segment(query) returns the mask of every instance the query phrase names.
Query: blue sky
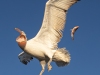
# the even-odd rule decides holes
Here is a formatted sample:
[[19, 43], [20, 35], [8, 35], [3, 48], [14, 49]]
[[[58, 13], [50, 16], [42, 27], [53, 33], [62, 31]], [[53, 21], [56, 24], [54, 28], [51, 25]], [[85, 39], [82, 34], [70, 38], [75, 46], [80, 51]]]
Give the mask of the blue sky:
[[[46, 69], [43, 75], [100, 75], [100, 51], [100, 8], [100, 0], [81, 0], [81, 1], [71, 7], [68, 12], [67, 17], [66, 25], [63, 33], [63, 37], [60, 43], [59, 42], [59, 47], [66, 47], [70, 53], [71, 55], [71, 61], [69, 65], [61, 68], [57, 67], [55, 63], [52, 63], [53, 68], [52, 69], [49, 73]], [[18, 35], [20, 35], [13, 29], [16, 27], [17, 27], [23, 30], [27, 34], [27, 38], [29, 39], [35, 36], [40, 28], [40, 25], [41, 27], [43, 17], [45, 4], [47, 0], [0, 0], [0, 46], [0, 75], [38, 75], [41, 69], [40, 63], [35, 59], [28, 64], [27, 66], [22, 64], [17, 57], [21, 50], [18, 46], [15, 40]], [[75, 40], [73, 41], [71, 40], [70, 33], [70, 29], [77, 25], [80, 26], [80, 27], [75, 34]]]

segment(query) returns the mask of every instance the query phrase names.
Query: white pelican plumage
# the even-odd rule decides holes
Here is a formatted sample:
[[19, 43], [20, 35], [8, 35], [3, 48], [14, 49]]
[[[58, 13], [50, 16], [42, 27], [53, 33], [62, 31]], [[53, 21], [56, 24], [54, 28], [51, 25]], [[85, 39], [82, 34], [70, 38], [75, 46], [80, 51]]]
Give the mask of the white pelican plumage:
[[42, 75], [45, 69], [46, 64], [47, 64], [48, 70], [49, 71], [51, 70], [52, 66], [50, 64], [53, 60], [57, 65], [58, 67], [63, 66], [68, 65], [68, 64], [70, 61], [70, 55], [66, 49], [64, 48], [58, 48], [58, 43], [62, 37], [62, 31], [64, 28], [65, 23], [66, 19], [66, 13], [71, 6], [78, 1], [80, 0], [51, 0], [47, 1], [45, 9], [44, 17], [42, 25], [39, 31], [35, 37], [29, 40], [28, 41], [25, 33], [26, 32], [19, 30], [21, 29], [16, 28], [14, 29], [20, 33], [20, 34], [16, 40], [16, 41], [21, 49], [24, 51], [18, 55], [18, 56], [20, 60], [23, 64], [26, 64], [35, 57], [36, 58], [38, 59], [42, 67], [42, 69], [39, 75]]

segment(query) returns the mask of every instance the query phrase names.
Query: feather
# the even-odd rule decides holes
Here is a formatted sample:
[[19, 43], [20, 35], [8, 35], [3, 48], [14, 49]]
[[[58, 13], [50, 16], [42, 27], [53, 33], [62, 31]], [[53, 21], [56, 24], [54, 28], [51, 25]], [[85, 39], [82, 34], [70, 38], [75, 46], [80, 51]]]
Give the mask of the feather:
[[27, 53], [23, 51], [24, 52], [21, 52], [18, 56], [18, 57], [20, 61], [21, 62], [26, 65], [27, 65], [28, 61], [29, 63], [31, 59], [32, 61], [33, 57], [29, 54], [27, 54]]
[[67, 11], [70, 7], [72, 5], [78, 1], [76, 0], [49, 0], [46, 4], [44, 16], [43, 22], [39, 32], [38, 33], [35, 37], [37, 40], [45, 44], [50, 48], [54, 49], [57, 48], [58, 45], [57, 45], [60, 40], [61, 39], [63, 35], [62, 32], [64, 28], [66, 20], [66, 15]]
[[72, 30], [71, 28], [71, 35], [73, 41], [74, 39], [74, 35], [77, 30], [79, 27], [80, 26], [75, 26], [75, 28], [74, 26]]
[[67, 48], [58, 48], [55, 53], [53, 57], [53, 61], [55, 61], [57, 65], [57, 66], [61, 67], [59, 66], [64, 66], [69, 64], [71, 59], [70, 55], [68, 51], [68, 50], [65, 49]]

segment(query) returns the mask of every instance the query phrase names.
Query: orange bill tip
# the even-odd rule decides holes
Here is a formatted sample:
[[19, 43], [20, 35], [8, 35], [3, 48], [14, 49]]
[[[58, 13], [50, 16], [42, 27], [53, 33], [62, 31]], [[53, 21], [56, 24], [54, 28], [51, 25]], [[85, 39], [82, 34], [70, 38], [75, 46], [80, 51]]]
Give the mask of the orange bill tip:
[[20, 33], [22, 33], [22, 31], [20, 29], [16, 28], [14, 29]]

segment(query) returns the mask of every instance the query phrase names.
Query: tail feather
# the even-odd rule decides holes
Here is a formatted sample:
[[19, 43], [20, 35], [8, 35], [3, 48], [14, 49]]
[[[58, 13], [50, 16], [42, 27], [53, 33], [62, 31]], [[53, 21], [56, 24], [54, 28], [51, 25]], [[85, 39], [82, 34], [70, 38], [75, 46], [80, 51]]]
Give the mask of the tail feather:
[[56, 51], [53, 57], [53, 60], [57, 65], [59, 67], [67, 65], [70, 63], [70, 57], [71, 59], [69, 52], [64, 48], [60, 48], [57, 50]]

